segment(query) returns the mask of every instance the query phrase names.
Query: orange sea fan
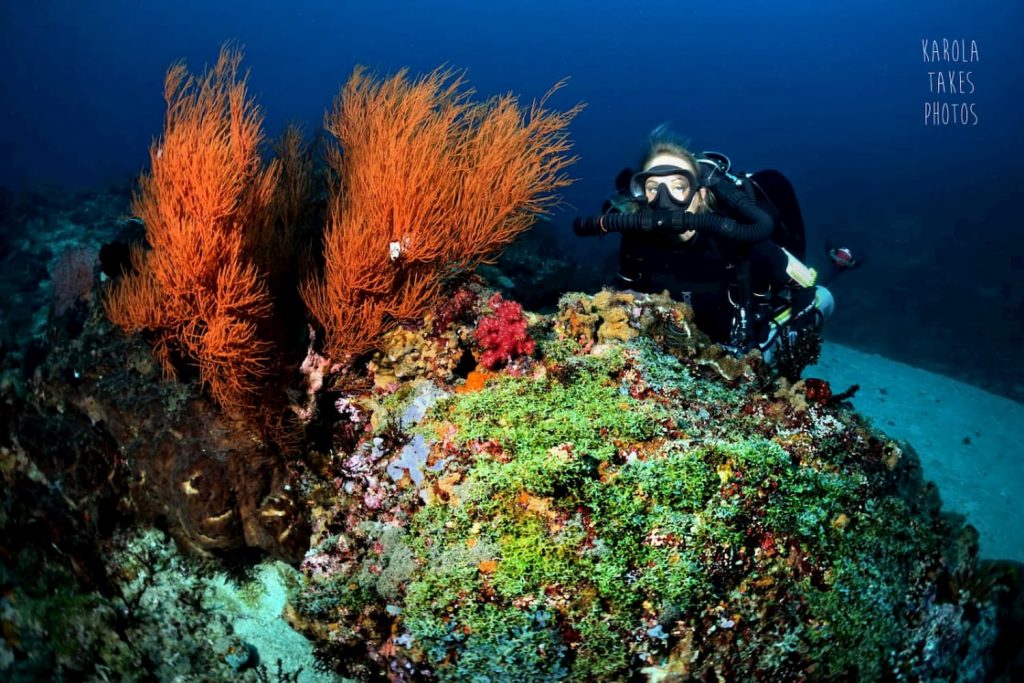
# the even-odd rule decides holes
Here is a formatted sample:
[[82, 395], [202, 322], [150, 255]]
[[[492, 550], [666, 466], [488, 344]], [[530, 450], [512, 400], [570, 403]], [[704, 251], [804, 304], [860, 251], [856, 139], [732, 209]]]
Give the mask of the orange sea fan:
[[269, 345], [258, 336], [258, 322], [269, 314], [270, 304], [264, 280], [245, 256], [245, 234], [265, 219], [279, 173], [276, 164], [265, 165], [258, 151], [263, 137], [261, 112], [247, 93], [245, 76], [239, 77], [240, 51], [223, 48], [215, 65], [198, 78], [191, 77], [181, 63], [169, 68], [165, 81], [166, 117], [163, 136], [151, 146], [151, 170], [141, 178], [139, 190], [133, 201], [133, 211], [145, 224], [150, 251], [135, 250], [132, 257], [134, 272], [113, 285], [104, 303], [109, 318], [127, 331], [151, 330], [155, 335], [155, 350], [167, 373], [173, 374], [172, 357], [183, 356], [198, 364], [201, 378], [221, 406], [236, 408], [250, 407], [269, 352]]
[[380, 82], [357, 68], [341, 91], [324, 123], [338, 144], [327, 153], [336, 186], [332, 188], [324, 249], [325, 265], [322, 279], [307, 281], [302, 294], [311, 313], [325, 329], [326, 352], [335, 358], [352, 357], [374, 348], [382, 334], [400, 320], [419, 317], [435, 303], [446, 280], [492, 259], [555, 203], [557, 190], [572, 182], [563, 172], [575, 159], [568, 156], [567, 126], [582, 106], [560, 113], [545, 109], [547, 96], [525, 114], [510, 94], [481, 103], [473, 103], [460, 75], [441, 69], [411, 81], [405, 71]]

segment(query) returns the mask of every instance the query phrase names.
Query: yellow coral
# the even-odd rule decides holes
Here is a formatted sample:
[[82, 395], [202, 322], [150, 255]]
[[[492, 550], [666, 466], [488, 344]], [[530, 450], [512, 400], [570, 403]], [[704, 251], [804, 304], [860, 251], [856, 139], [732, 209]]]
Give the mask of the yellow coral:
[[452, 329], [439, 336], [432, 336], [429, 322], [422, 329], [414, 330], [399, 328], [386, 333], [382, 340], [383, 351], [375, 353], [369, 367], [373, 373], [375, 386], [379, 388], [424, 377], [446, 382], [451, 380], [463, 352], [456, 332]]
[[609, 308], [602, 316], [603, 322], [597, 331], [598, 341], [602, 343], [610, 340], [627, 341], [638, 335], [639, 331], [630, 325], [630, 315], [624, 308]]
[[571, 300], [563, 300], [560, 310], [554, 323], [554, 329], [557, 336], [563, 339], [571, 339], [583, 344], [594, 341], [595, 331], [600, 319], [595, 311], [589, 298], [584, 295], [574, 296]]

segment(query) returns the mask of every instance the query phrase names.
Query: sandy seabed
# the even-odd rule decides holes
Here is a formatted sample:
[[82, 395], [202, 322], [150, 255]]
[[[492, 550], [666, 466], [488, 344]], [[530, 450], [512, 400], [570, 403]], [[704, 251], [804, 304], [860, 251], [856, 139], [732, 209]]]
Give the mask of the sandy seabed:
[[1024, 562], [1024, 509], [1019, 502], [1024, 492], [1024, 405], [947, 377], [837, 344], [825, 343], [818, 365], [807, 368], [802, 376], [827, 379], [836, 393], [855, 383], [861, 387], [852, 400], [854, 407], [888, 435], [911, 444], [920, 457], [925, 478], [938, 485], [944, 510], [964, 515], [980, 534], [981, 557]]

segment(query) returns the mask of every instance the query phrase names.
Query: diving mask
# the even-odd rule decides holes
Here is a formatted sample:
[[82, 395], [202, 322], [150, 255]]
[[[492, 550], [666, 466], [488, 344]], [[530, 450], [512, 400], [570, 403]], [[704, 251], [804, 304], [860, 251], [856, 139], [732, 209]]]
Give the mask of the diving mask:
[[700, 185], [694, 174], [688, 169], [673, 165], [657, 165], [635, 174], [630, 178], [630, 191], [635, 199], [645, 200], [650, 189], [656, 194], [648, 203], [651, 208], [666, 210], [684, 210], [688, 209]]

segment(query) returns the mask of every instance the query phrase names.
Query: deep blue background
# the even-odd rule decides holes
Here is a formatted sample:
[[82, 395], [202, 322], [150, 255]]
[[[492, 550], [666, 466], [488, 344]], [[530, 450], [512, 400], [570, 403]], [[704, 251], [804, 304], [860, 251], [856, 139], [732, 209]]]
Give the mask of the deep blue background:
[[[726, 150], [743, 170], [775, 166], [789, 175], [799, 192], [814, 245], [830, 235], [865, 249], [869, 265], [836, 284], [839, 307], [830, 329], [840, 340], [953, 372], [970, 356], [998, 357], [1010, 379], [1002, 391], [1024, 397], [1021, 320], [1024, 315], [1021, 202], [1024, 179], [1024, 10], [1017, 0], [827, 3], [809, 1], [719, 2], [424, 2], [93, 2], [4, 0], [0, 19], [0, 184], [15, 188], [41, 185], [95, 186], [140, 171], [163, 120], [162, 77], [169, 63], [184, 58], [195, 71], [212, 62], [226, 39], [241, 44], [271, 137], [292, 119], [318, 129], [325, 109], [357, 63], [387, 74], [404, 67], [420, 73], [444, 64], [466, 69], [469, 82], [482, 96], [511, 91], [530, 101], [567, 76], [572, 79], [551, 103], [560, 108], [587, 101], [571, 132], [580, 161], [571, 171], [579, 181], [564, 194], [570, 207], [554, 215], [566, 245], [579, 253], [614, 250], [614, 239], [582, 245], [567, 230], [572, 215], [598, 208], [619, 169], [638, 160], [648, 130], [664, 120], [692, 139], [694, 147]], [[976, 40], [981, 60], [970, 64], [929, 64], [922, 59], [921, 39]], [[974, 102], [978, 126], [924, 126], [924, 102]], [[929, 93], [929, 69], [971, 70], [976, 93], [962, 96]], [[817, 246], [809, 260], [823, 265]]]

